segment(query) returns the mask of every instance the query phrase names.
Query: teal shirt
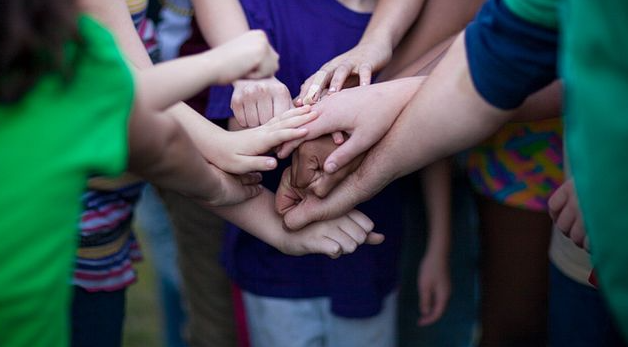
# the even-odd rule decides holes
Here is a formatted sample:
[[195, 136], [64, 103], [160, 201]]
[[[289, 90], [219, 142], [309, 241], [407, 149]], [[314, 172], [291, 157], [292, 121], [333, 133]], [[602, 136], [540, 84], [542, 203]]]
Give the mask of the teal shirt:
[[560, 58], [560, 74], [564, 79], [566, 91], [566, 124], [565, 133], [569, 158], [591, 246], [593, 264], [597, 272], [601, 290], [617, 320], [624, 337], [628, 338], [628, 205], [624, 202], [628, 197], [628, 0], [504, 0], [512, 12], [529, 21], [548, 27], [555, 26], [558, 17], [561, 35]]

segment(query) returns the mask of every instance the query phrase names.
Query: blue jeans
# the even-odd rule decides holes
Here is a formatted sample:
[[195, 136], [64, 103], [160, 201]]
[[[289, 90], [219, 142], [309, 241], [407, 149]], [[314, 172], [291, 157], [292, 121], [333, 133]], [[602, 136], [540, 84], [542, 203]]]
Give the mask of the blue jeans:
[[181, 347], [185, 345], [182, 334], [186, 318], [183, 308], [180, 290], [181, 282], [177, 260], [177, 250], [172, 226], [165, 208], [153, 186], [147, 185], [136, 207], [135, 218], [140, 230], [145, 235], [153, 257], [153, 262], [158, 282], [160, 304], [162, 308], [162, 320], [165, 343], [166, 347]]
[[550, 290], [549, 313], [549, 338], [551, 347], [595, 347], [599, 346], [610, 347], [620, 347], [625, 346], [599, 293], [596, 289], [579, 283], [566, 276], [554, 265], [550, 263]]

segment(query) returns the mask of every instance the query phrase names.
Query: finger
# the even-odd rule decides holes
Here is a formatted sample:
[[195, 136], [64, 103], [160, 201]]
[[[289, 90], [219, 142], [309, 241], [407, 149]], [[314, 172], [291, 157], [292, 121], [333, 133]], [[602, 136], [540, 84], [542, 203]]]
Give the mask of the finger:
[[[335, 172], [346, 165], [362, 153], [368, 150], [369, 146], [364, 142], [360, 140], [360, 136], [354, 136], [349, 137], [347, 141], [331, 153], [326, 160], [324, 166], [324, 170], [330, 174]], [[309, 135], [312, 135], [312, 131], [309, 127]]]
[[572, 228], [576, 220], [576, 215], [570, 205], [568, 204], [560, 211], [557, 219], [555, 223], [556, 227], [561, 231], [567, 236], [571, 238], [571, 234]]
[[432, 310], [432, 293], [430, 287], [422, 284], [420, 287], [420, 295], [419, 293], [420, 301], [420, 305], [421, 319], [422, 321], [429, 316]]
[[261, 182], [262, 180], [262, 175], [258, 172], [248, 172], [250, 173], [245, 173], [240, 175], [239, 178], [242, 184], [245, 185], [257, 184]]
[[305, 137], [309, 131], [306, 129], [282, 129], [273, 132], [270, 136], [266, 137], [266, 148], [271, 148], [275, 146], [280, 145], [285, 142]]
[[315, 73], [305, 95], [303, 97], [303, 103], [306, 105], [312, 104], [317, 101], [320, 97], [321, 92], [329, 82], [330, 77], [330, 73], [325, 70], [321, 69]]
[[351, 234], [356, 233], [355, 228], [359, 228], [359, 226], [348, 219], [343, 218], [339, 222], [338, 227], [332, 228], [326, 236], [334, 240], [341, 246], [343, 254], [348, 254], [352, 253], [356, 250], [359, 245], [357, 241], [350, 236]]
[[243, 185], [240, 190], [240, 197], [235, 200], [237, 201], [233, 201], [233, 204], [237, 204], [250, 199], [259, 195], [262, 191], [262, 186], [258, 184], [254, 185]]
[[550, 215], [555, 222], [558, 217], [559, 213], [563, 208], [567, 202], [568, 198], [568, 195], [566, 191], [566, 183], [562, 184], [552, 195], [548, 201], [548, 205], [550, 213]]
[[326, 206], [322, 206], [319, 201], [313, 203], [314, 198], [309, 197], [308, 199], [302, 202], [284, 215], [284, 223], [287, 228], [291, 230], [297, 230], [301, 229], [312, 222], [329, 219], [327, 216], [329, 215], [326, 210]]
[[321, 240], [317, 241], [313, 253], [319, 253], [324, 254], [328, 256], [333, 259], [339, 258], [343, 253], [342, 246], [338, 242], [333, 239], [324, 236]]
[[374, 228], [374, 224], [370, 218], [363, 213], [357, 210], [351, 210], [347, 215], [365, 231], [367, 232], [371, 232]]
[[272, 117], [279, 117], [292, 108], [292, 100], [290, 94], [288, 90], [284, 88], [284, 91], [275, 96], [272, 101], [273, 105], [273, 112]]
[[240, 98], [235, 99], [237, 98], [233, 97], [231, 107], [234, 114], [234, 116], [236, 120], [240, 126], [245, 127], [247, 126], [246, 119], [246, 117], [243, 104], [240, 99]]
[[273, 101], [270, 95], [266, 95], [258, 100], [257, 105], [258, 125], [264, 124], [273, 118]]
[[583, 247], [586, 251], [590, 253], [590, 243], [589, 239], [590, 240], [588, 236], [585, 236], [583, 244]]
[[284, 215], [293, 208], [298, 205], [301, 200], [301, 198], [296, 190], [291, 187], [290, 180], [289, 168], [287, 168], [282, 175], [282, 179], [280, 184], [276, 192], [275, 197], [275, 208], [277, 213], [283, 216]]
[[348, 236], [355, 242], [355, 248], [362, 244], [366, 241], [367, 233], [361, 226], [350, 218], [344, 218], [339, 221], [340, 227], [345, 233]]
[[269, 171], [275, 169], [277, 166], [277, 161], [275, 158], [267, 156], [240, 156], [241, 166], [240, 172], [233, 172], [239, 174], [243, 174], [256, 171]]
[[332, 137], [333, 141], [336, 145], [341, 145], [344, 141], [344, 137], [343, 133], [339, 131], [340, 132], [336, 132], [332, 133]]
[[375, 232], [372, 231], [367, 234], [367, 238], [365, 242], [364, 241], [365, 244], [374, 245], [378, 245], [384, 242], [386, 237], [382, 234]]
[[244, 102], [244, 109], [245, 115], [246, 127], [255, 127], [259, 125], [259, 123], [257, 107], [256, 103], [250, 100], [248, 100]]
[[[283, 159], [287, 158], [289, 155], [305, 141], [307, 137], [307, 134], [306, 137], [300, 138], [287, 142], [283, 143], [278, 149], [276, 153], [278, 158]], [[310, 134], [309, 130], [308, 129], [308, 134]]]
[[330, 86], [328, 93], [332, 93], [337, 92], [341, 90], [347, 78], [352, 70], [352, 65], [347, 62], [340, 64], [334, 72], [333, 78], [331, 79]]
[[358, 72], [359, 75], [360, 85], [363, 86], [371, 84], [372, 72], [372, 68], [371, 64], [370, 64], [365, 63], [360, 65]]

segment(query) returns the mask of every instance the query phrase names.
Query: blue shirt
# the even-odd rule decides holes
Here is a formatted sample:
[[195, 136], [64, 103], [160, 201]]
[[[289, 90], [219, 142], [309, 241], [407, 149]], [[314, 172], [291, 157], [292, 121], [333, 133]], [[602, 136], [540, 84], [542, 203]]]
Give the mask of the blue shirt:
[[[332, 302], [332, 311], [338, 315], [348, 317], [370, 317], [380, 312], [383, 299], [397, 284], [397, 260], [401, 244], [402, 220], [400, 191], [394, 183], [374, 199], [357, 207], [375, 222], [375, 230], [386, 234], [386, 241], [381, 245], [375, 246], [363, 245], [353, 254], [333, 260], [321, 255], [311, 255], [299, 257], [288, 256], [233, 226], [229, 227], [225, 239], [223, 258], [228, 272], [235, 282], [245, 290], [262, 296], [289, 298], [329, 297]], [[287, 86], [293, 97], [298, 95], [301, 83], [329, 60], [355, 46], [361, 37], [371, 16], [351, 11], [335, 0], [306, 1], [302, 0], [242, 0], [242, 4], [251, 28], [265, 30], [280, 56], [280, 69], [275, 76]], [[210, 98], [207, 115], [211, 118], [219, 118], [232, 115], [230, 108], [232, 87], [219, 87], [210, 89]], [[283, 161], [278, 169], [264, 175], [264, 185], [275, 192], [282, 172], [291, 163]]]

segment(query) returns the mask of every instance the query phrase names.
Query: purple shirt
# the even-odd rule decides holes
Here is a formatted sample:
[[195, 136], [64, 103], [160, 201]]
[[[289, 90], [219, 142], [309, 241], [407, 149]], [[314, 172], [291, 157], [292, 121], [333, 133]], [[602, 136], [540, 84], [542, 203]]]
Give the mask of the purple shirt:
[[[362, 246], [353, 254], [333, 260], [321, 255], [311, 255], [299, 257], [288, 256], [231, 225], [226, 235], [223, 257], [228, 273], [244, 290], [263, 296], [290, 298], [330, 297], [332, 301], [332, 311], [338, 315], [348, 317], [368, 317], [376, 314], [380, 311], [383, 299], [397, 284], [397, 260], [400, 249], [402, 226], [400, 192], [394, 184], [369, 202], [362, 205], [358, 208], [374, 220], [377, 231], [385, 234], [388, 239], [380, 246]], [[326, 62], [356, 45], [368, 23], [370, 15], [353, 12], [334, 0], [243, 0], [242, 3], [251, 27], [265, 30], [280, 56], [280, 69], [275, 76], [289, 88], [293, 97], [299, 93], [301, 83]], [[232, 88], [220, 87], [210, 89], [210, 99], [207, 115], [211, 118], [221, 118], [232, 115], [230, 104]], [[264, 175], [264, 183], [272, 192], [276, 190], [282, 171], [290, 163], [284, 161], [277, 170]]]

